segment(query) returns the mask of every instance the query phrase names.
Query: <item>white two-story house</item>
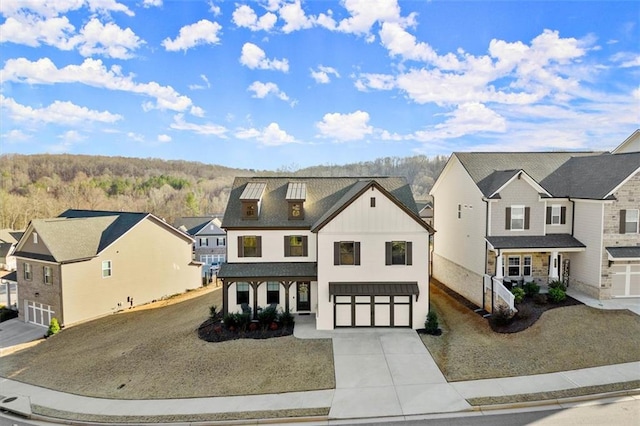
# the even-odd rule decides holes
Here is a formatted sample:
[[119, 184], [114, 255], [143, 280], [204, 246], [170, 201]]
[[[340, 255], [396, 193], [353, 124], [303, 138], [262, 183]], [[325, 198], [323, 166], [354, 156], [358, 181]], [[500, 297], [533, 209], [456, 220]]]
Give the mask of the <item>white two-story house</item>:
[[479, 306], [491, 308], [495, 292], [509, 296], [502, 285], [534, 281], [544, 285], [553, 280], [561, 280], [573, 288], [600, 299], [640, 296], [640, 236], [638, 226], [638, 210], [640, 206], [640, 152], [630, 152], [617, 154], [584, 152], [544, 152], [540, 153], [453, 153], [430, 193], [434, 198], [434, 227], [439, 230], [434, 240], [433, 276], [443, 283]]
[[223, 264], [218, 276], [223, 282], [223, 312], [236, 312], [249, 307], [254, 314], [261, 308], [270, 305], [296, 313], [315, 314], [317, 329], [332, 329], [336, 327], [422, 327], [428, 311], [428, 279], [429, 275], [428, 242], [433, 229], [420, 218], [409, 186], [404, 178], [281, 178], [235, 178], [222, 224], [227, 234], [227, 263]]

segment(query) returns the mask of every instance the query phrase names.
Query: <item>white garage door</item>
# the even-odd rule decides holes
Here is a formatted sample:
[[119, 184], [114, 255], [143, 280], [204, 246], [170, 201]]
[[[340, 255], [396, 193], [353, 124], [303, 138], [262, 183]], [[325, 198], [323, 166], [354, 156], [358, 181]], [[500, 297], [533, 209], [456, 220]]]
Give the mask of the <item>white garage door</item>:
[[614, 265], [611, 267], [612, 285], [612, 297], [640, 297], [640, 264], [628, 264], [626, 265]]
[[31, 323], [47, 327], [49, 326], [51, 319], [55, 313], [50, 305], [43, 304], [27, 300], [25, 303], [25, 321]]
[[382, 296], [378, 295], [372, 296], [340, 296], [336, 295], [334, 301], [335, 327], [411, 327], [411, 314], [412, 310], [411, 301], [411, 296]]

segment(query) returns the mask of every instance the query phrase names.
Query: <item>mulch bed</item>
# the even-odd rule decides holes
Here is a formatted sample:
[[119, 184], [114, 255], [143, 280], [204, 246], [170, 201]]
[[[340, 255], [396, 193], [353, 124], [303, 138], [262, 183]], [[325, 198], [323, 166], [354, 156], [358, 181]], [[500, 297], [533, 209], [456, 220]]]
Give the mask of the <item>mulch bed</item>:
[[209, 318], [199, 326], [198, 331], [199, 338], [208, 342], [220, 342], [239, 339], [265, 339], [279, 337], [288, 336], [293, 334], [294, 325], [286, 326], [278, 325], [277, 330], [263, 329], [258, 325], [257, 330], [229, 330], [222, 322], [220, 318], [213, 319]]
[[540, 317], [543, 313], [549, 310], [562, 307], [578, 305], [584, 304], [568, 295], [565, 300], [559, 303], [555, 303], [550, 301], [544, 304], [535, 303], [533, 298], [527, 297], [520, 303], [515, 306], [518, 311], [508, 324], [498, 324], [495, 320], [495, 316], [489, 318], [489, 324], [494, 332], [503, 333], [516, 333], [525, 330], [534, 324]]

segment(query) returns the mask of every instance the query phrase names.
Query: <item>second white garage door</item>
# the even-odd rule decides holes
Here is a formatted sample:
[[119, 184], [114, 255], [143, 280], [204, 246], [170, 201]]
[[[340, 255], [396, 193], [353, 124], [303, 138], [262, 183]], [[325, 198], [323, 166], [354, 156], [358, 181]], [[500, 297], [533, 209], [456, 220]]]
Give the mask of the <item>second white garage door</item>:
[[35, 302], [27, 300], [25, 302], [25, 321], [31, 323], [46, 327], [50, 325], [51, 318], [53, 318], [55, 313], [50, 305]]
[[612, 297], [640, 297], [640, 264], [627, 264], [625, 265], [614, 265], [611, 267], [612, 287]]

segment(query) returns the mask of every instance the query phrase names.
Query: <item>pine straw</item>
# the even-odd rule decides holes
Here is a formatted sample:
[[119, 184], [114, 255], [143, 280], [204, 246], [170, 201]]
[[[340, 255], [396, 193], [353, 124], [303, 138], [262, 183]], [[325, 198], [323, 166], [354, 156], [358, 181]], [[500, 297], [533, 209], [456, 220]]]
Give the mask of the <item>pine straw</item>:
[[97, 397], [127, 399], [150, 399], [261, 394], [312, 390], [331, 389], [335, 387], [332, 347], [330, 339], [301, 340], [291, 336], [261, 340], [240, 340], [218, 343], [209, 343], [198, 339], [197, 328], [208, 317], [210, 305], [221, 305], [221, 289], [204, 288], [157, 304], [164, 306], [156, 308], [135, 309], [71, 327], [33, 347], [4, 357], [0, 363], [0, 376], [69, 393]]
[[485, 319], [457, 301], [432, 284], [431, 289], [431, 303], [438, 315], [443, 334], [438, 337], [424, 335], [420, 336], [448, 381], [457, 381], [539, 374], [636, 361], [640, 361], [640, 317], [626, 310], [612, 311], [600, 310], [583, 305], [558, 308], [543, 313], [540, 319], [528, 329], [517, 333], [505, 334], [493, 332]]

